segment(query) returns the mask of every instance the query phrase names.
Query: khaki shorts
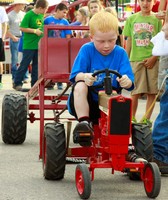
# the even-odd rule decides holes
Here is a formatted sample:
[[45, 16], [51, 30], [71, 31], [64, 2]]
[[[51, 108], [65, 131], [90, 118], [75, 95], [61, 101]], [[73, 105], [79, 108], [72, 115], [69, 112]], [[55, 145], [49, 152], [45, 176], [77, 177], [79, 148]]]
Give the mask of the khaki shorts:
[[131, 93], [132, 95], [139, 94], [157, 94], [158, 90], [158, 69], [159, 61], [156, 61], [156, 62], [153, 68], [151, 69], [146, 69], [148, 68], [144, 67], [143, 62], [131, 62], [131, 64], [135, 79], [134, 84], [135, 88], [134, 89]]

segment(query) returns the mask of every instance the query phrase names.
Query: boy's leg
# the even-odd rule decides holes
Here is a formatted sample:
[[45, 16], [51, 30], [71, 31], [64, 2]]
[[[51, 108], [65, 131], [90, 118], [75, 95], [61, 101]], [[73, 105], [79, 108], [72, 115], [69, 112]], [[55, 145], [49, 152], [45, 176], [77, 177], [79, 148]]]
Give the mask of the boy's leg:
[[22, 81], [24, 80], [24, 76], [32, 59], [33, 55], [31, 50], [24, 50], [23, 53], [23, 57], [19, 67], [17, 71], [16, 72], [14, 82], [14, 89], [18, 90], [22, 90], [22, 85], [23, 85]]
[[132, 118], [135, 118], [137, 109], [138, 107], [138, 101], [140, 94], [134, 94], [136, 95], [131, 95], [132, 101]]
[[155, 121], [152, 134], [153, 143], [154, 151], [154, 162], [156, 162], [157, 163], [162, 174], [168, 174], [168, 141], [168, 117], [167, 119], [168, 113], [168, 81], [166, 81], [166, 87], [165, 92], [162, 97], [160, 103], [160, 112]]
[[38, 50], [28, 50], [31, 51], [32, 57], [32, 65], [31, 80], [31, 87], [35, 84], [38, 79]]
[[72, 90], [71, 99], [71, 106], [74, 114], [77, 118], [79, 122], [74, 129], [73, 134], [73, 139], [74, 143], [78, 143], [82, 146], [91, 146], [92, 142], [91, 143], [93, 136], [93, 131], [92, 126], [90, 120], [89, 112], [88, 93], [88, 86], [82, 81], [80, 81], [75, 84]]
[[10, 40], [10, 45], [11, 59], [11, 68], [12, 76], [12, 80], [14, 80], [17, 69], [18, 57], [18, 50], [19, 40], [18, 42], [14, 42], [11, 38]]
[[1, 62], [5, 61], [5, 56], [4, 43], [2, 40], [2, 38], [0, 38], [0, 90], [2, 87], [2, 81], [3, 67], [3, 63]]

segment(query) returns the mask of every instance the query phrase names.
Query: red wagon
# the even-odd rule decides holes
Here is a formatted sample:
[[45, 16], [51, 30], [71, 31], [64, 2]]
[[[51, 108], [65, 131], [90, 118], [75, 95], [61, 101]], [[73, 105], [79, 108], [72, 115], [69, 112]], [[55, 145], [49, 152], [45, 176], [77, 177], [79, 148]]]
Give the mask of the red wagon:
[[[113, 174], [117, 171], [128, 173], [130, 179], [141, 179], [144, 183], [146, 193], [149, 198], [154, 198], [158, 196], [160, 191], [161, 183], [159, 168], [155, 163], [151, 162], [152, 156], [152, 144], [151, 131], [147, 125], [131, 124], [131, 108], [132, 103], [131, 99], [120, 94], [114, 93], [109, 87], [105, 85], [105, 91], [99, 92], [99, 105], [101, 112], [99, 123], [93, 126], [94, 131], [94, 135], [91, 147], [70, 146], [70, 137], [72, 124], [75, 120], [71, 115], [62, 115], [67, 109], [66, 102], [68, 98], [68, 90], [70, 86], [69, 75], [75, 58], [81, 46], [90, 39], [79, 39], [75, 38], [65, 39], [47, 38], [48, 31], [52, 29], [69, 29], [74, 30], [78, 29], [87, 30], [87, 27], [80, 27], [46, 26], [44, 32], [45, 37], [41, 39], [39, 46], [39, 79], [26, 95], [16, 94], [8, 94], [4, 96], [2, 107], [2, 139], [4, 143], [11, 144], [20, 144], [25, 141], [26, 135], [27, 119], [32, 123], [38, 119], [40, 122], [40, 140], [39, 144], [40, 148], [39, 154], [39, 158], [42, 159], [45, 178], [51, 180], [59, 180], [64, 178], [66, 163], [68, 159], [75, 159], [84, 161], [85, 163], [78, 164], [76, 168], [76, 186], [79, 196], [83, 199], [88, 199], [91, 194], [91, 181], [94, 180], [94, 170], [97, 168], [110, 168]], [[128, 152], [129, 139], [131, 136], [138, 153], [149, 161], [147, 164], [143, 163], [138, 163], [128, 162], [126, 159]], [[45, 87], [51, 82], [62, 82], [68, 84], [61, 94], [51, 95], [45, 91]], [[117, 72], [106, 69], [95, 73], [105, 73], [109, 78], [109, 73], [114, 73], [118, 76], [121, 76]], [[53, 116], [48, 118], [46, 114], [48, 110], [53, 110]], [[34, 111], [39, 110], [39, 117], [36, 116]], [[65, 127], [61, 120], [66, 121], [67, 126]], [[46, 120], [53, 121], [45, 124]]]

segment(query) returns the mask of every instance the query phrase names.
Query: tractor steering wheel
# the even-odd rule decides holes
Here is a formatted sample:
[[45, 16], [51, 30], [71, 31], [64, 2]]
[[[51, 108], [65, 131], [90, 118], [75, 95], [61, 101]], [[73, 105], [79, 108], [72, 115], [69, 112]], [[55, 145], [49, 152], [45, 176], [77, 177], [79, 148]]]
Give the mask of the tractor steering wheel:
[[[99, 74], [104, 73], [105, 73], [104, 84], [105, 92], [107, 95], [111, 95], [112, 94], [112, 90], [113, 88], [111, 82], [112, 84], [112, 82], [111, 78], [110, 73], [114, 74], [118, 77], [120, 78], [123, 76], [116, 71], [115, 70], [103, 69], [104, 70], [99, 70], [92, 74], [93, 78], [94, 77]], [[116, 92], [119, 92], [117, 93], [121, 92], [122, 88]], [[115, 87], [114, 89], [116, 89]]]

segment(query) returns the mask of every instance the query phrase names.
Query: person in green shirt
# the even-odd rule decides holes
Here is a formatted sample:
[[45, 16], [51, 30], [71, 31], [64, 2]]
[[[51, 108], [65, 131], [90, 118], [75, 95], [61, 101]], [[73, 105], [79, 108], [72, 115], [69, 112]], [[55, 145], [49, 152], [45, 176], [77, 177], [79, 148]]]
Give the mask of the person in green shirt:
[[138, 0], [139, 4], [141, 8], [141, 11], [134, 14], [127, 18], [123, 31], [123, 35], [127, 37], [126, 51], [127, 51], [135, 77], [135, 89], [131, 92], [132, 102], [132, 118], [135, 123], [136, 121], [136, 113], [138, 105], [138, 100], [141, 95], [145, 94], [147, 95], [146, 108], [146, 118], [142, 121], [151, 126], [152, 124], [150, 120], [151, 114], [152, 116], [153, 109], [150, 109], [150, 112], [147, 112], [155, 98], [158, 91], [157, 78], [158, 80], [158, 57], [152, 55], [153, 43], [149, 40], [154, 36], [161, 30], [162, 26], [162, 22], [158, 19], [157, 19], [155, 15], [152, 11], [153, 3], [154, 5], [154, 0]]
[[14, 78], [13, 88], [18, 91], [22, 91], [22, 88], [24, 76], [31, 62], [32, 62], [31, 83], [31, 87], [33, 86], [38, 79], [38, 46], [39, 40], [43, 37], [44, 19], [44, 15], [46, 12], [48, 8], [48, 1], [44, 0], [37, 0], [37, 1], [33, 9], [26, 13], [20, 25], [20, 29], [23, 33], [24, 31], [23, 42], [23, 57], [20, 66], [16, 72], [15, 79]]

